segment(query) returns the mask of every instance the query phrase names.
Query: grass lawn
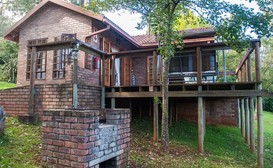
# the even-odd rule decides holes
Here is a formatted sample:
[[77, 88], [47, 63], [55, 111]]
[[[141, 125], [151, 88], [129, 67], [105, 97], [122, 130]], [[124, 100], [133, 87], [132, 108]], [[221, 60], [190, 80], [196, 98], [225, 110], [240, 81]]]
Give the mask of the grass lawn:
[[[130, 167], [143, 168], [162, 168], [201, 167], [217, 168], [220, 167], [255, 167], [257, 155], [255, 154], [251, 154], [247, 145], [245, 144], [238, 128], [219, 126], [206, 126], [205, 147], [205, 154], [201, 155], [197, 153], [197, 124], [186, 122], [185, 121], [177, 123], [170, 129], [171, 149], [168, 155], [161, 150], [160, 143], [156, 144], [152, 143], [152, 122], [146, 120], [142, 121], [137, 120], [132, 123], [132, 136], [130, 158]], [[23, 168], [41, 167], [41, 124], [35, 125], [30, 125], [22, 124], [12, 117], [8, 117], [6, 123], [6, 128], [4, 136], [0, 137], [0, 167]], [[265, 146], [265, 168], [269, 168], [273, 167], [273, 113], [264, 112]]]
[[26, 168], [39, 167], [40, 163], [41, 145], [41, 124], [35, 125], [28, 125], [19, 123], [17, 119], [11, 117], [7, 117], [5, 127], [5, 133], [0, 139], [0, 168]]
[[11, 88], [17, 87], [15, 86], [17, 85], [13, 83], [1, 82], [0, 80], [0, 90]]
[[[152, 141], [152, 122], [148, 121], [134, 121], [133, 126], [133, 136], [130, 157], [130, 164], [134, 167], [143, 167], [147, 168], [154, 167], [199, 167], [216, 167], [214, 168], [223, 167], [255, 167], [257, 158], [256, 154], [251, 154], [248, 146], [244, 142], [244, 140], [238, 128], [221, 126], [213, 126], [207, 125], [204, 146], [205, 144], [205, 154], [199, 156], [197, 149], [198, 143], [197, 124], [183, 121], [175, 124], [170, 130], [170, 134], [171, 146], [169, 155], [161, 151], [160, 144], [154, 144]], [[273, 113], [268, 112], [264, 112], [264, 124], [265, 132], [264, 136], [265, 154], [265, 167], [269, 168], [273, 167]]]

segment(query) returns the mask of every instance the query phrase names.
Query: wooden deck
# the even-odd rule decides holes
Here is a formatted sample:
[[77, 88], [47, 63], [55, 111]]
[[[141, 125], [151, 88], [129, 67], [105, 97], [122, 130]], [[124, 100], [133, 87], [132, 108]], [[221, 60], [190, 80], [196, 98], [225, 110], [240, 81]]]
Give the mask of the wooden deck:
[[[221, 97], [230, 98], [251, 97], [262, 96], [263, 92], [256, 89], [259, 83], [255, 82], [241, 82], [237, 83], [201, 83], [202, 91], [198, 91], [199, 84], [169, 84], [169, 97]], [[149, 86], [122, 86], [106, 87], [106, 91], [105, 98], [139, 98], [158, 97], [162, 97], [162, 92], [161, 85], [151, 85]]]

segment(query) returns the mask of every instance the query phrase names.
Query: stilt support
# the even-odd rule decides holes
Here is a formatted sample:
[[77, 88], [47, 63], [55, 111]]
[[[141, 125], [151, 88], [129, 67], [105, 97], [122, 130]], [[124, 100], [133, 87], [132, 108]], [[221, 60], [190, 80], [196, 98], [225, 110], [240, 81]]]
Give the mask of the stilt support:
[[241, 102], [241, 132], [243, 136], [244, 138], [245, 136], [245, 111], [244, 104], [244, 100], [242, 97]]
[[264, 153], [263, 136], [263, 112], [262, 101], [262, 97], [258, 97], [257, 104], [257, 110], [258, 126], [258, 166], [259, 168], [263, 168], [264, 162]]
[[[153, 102], [153, 107], [154, 113], [153, 128], [153, 139], [156, 143], [158, 140], [158, 131], [159, 133], [158, 126], [158, 101], [157, 103], [154, 99]], [[157, 91], [157, 88], [153, 89], [156, 91]]]
[[250, 107], [250, 149], [253, 154], [255, 151], [255, 146], [254, 131], [254, 99], [252, 98], [251, 97], [249, 101]]
[[[203, 99], [202, 97], [198, 97], [198, 149], [199, 153], [204, 153], [204, 114], [203, 103]], [[199, 86], [198, 90], [200, 90], [200, 87], [203, 87], [201, 86]]]
[[[115, 98], [111, 98], [111, 109], [115, 109]], [[113, 89], [110, 91], [115, 92], [115, 88], [111, 88]]]
[[250, 144], [250, 136], [249, 121], [249, 100], [247, 97], [245, 100], [245, 141], [249, 146]]
[[237, 99], [238, 109], [238, 127], [241, 128], [241, 114], [240, 103], [240, 99]]

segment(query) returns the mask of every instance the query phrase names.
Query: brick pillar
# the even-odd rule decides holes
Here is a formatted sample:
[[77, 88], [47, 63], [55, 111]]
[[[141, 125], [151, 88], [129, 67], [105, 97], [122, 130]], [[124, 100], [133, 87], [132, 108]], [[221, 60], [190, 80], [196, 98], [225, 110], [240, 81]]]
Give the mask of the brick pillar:
[[130, 136], [131, 138], [130, 131], [130, 118], [131, 120], [130, 110], [128, 109], [106, 109], [106, 124], [117, 125], [118, 132], [117, 145], [118, 149], [116, 150], [123, 150], [124, 152], [120, 155], [112, 159], [111, 158], [111, 163], [108, 164], [107, 167], [111, 167], [124, 168], [127, 166], [128, 162], [128, 156], [130, 149]]
[[42, 138], [43, 136], [42, 144], [43, 154], [42, 163], [43, 167], [69, 167], [86, 168], [90, 166], [88, 164], [90, 160], [98, 157], [98, 153], [93, 152], [92, 147], [96, 146], [99, 142], [99, 136], [98, 132], [99, 122], [99, 110], [79, 111], [81, 110], [50, 110], [48, 111], [44, 111], [42, 121], [43, 119]]

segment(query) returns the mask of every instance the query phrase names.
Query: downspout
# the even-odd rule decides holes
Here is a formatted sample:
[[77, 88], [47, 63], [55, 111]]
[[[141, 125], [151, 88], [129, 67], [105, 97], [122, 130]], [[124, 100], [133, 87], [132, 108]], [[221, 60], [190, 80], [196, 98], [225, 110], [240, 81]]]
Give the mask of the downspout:
[[103, 29], [97, 31], [90, 34], [85, 37], [85, 40], [89, 37], [96, 35], [105, 31], [109, 30], [111, 27], [110, 25], [107, 25], [107, 27]]

